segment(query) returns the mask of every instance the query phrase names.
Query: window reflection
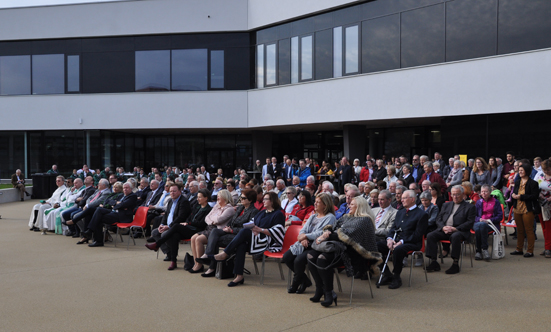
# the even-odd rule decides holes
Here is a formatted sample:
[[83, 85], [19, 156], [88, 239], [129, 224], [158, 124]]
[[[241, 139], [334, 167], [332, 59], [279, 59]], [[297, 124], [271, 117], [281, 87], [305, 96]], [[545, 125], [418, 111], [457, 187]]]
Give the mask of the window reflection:
[[154, 51], [136, 51], [135, 58], [135, 90], [140, 92], [151, 91], [170, 91], [170, 50], [156, 50]]
[[25, 55], [21, 56], [4, 56], [0, 57], [0, 95], [23, 95], [31, 93], [31, 59], [29, 55]]
[[354, 26], [348, 27], [345, 30], [345, 73], [347, 74], [354, 73], [358, 72], [359, 64], [358, 65], [359, 53], [358, 51], [359, 47], [359, 40], [358, 25]]
[[342, 27], [335, 27], [333, 30], [333, 77], [342, 77], [342, 47], [343, 49], [342, 42]]
[[67, 57], [67, 92], [80, 92], [80, 55], [72, 55]]
[[400, 68], [400, 13], [366, 21], [362, 23], [362, 72], [373, 72]]
[[301, 38], [301, 80], [305, 80], [312, 79], [312, 36], [306, 36]]
[[61, 94], [65, 93], [65, 81], [64, 58], [64, 54], [48, 54], [44, 55], [32, 55], [32, 94]]
[[211, 88], [218, 89], [224, 89], [224, 51], [211, 51], [211, 71], [210, 84]]
[[172, 90], [183, 91], [203, 91], [207, 90], [208, 63], [207, 54], [207, 49], [189, 49], [185, 50], [172, 50]]
[[266, 85], [272, 85], [276, 84], [276, 46], [275, 44], [271, 44], [266, 46]]
[[257, 46], [257, 87], [259, 88], [263, 88], [264, 86], [264, 44], [262, 44]]
[[292, 38], [291, 39], [291, 83], [297, 83], [299, 80], [299, 48], [298, 37], [294, 37]]

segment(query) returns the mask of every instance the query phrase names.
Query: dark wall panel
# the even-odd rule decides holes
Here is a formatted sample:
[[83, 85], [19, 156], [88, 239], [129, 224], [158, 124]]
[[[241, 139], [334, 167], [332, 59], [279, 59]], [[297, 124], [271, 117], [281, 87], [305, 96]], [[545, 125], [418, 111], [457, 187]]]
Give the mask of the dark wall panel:
[[83, 53], [81, 57], [82, 73], [82, 92], [87, 93], [101, 93], [124, 92], [130, 92], [134, 91], [135, 85], [134, 81], [135, 61], [135, 57], [134, 52], [105, 52], [103, 53]]
[[225, 62], [226, 66], [225, 71], [225, 85], [227, 90], [246, 90], [252, 88], [250, 67], [251, 59], [251, 50], [247, 47], [243, 47], [239, 48], [229, 48], [225, 50]]
[[280, 85], [290, 84], [290, 39], [284, 39], [279, 41], [278, 46], [278, 80]]
[[371, 72], [395, 69], [400, 68], [400, 14], [395, 14], [362, 22], [362, 68], [364, 73]]
[[324, 79], [333, 77], [333, 51], [332, 53], [333, 47], [332, 37], [333, 31], [332, 29], [329, 29], [317, 32], [316, 31], [315, 38], [315, 79]]

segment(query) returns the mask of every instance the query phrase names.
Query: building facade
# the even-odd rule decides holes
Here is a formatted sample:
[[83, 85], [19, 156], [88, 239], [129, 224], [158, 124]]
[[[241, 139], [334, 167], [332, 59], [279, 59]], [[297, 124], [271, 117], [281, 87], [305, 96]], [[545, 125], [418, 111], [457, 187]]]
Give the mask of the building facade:
[[174, 165], [205, 165], [230, 172], [237, 166], [248, 167], [257, 159], [285, 154], [333, 161], [342, 156], [362, 158], [368, 153], [375, 156], [441, 152], [445, 156], [458, 153], [474, 156], [503, 156], [508, 149], [527, 157], [551, 155], [546, 143], [551, 104], [548, 82], [551, 66], [551, 1], [541, 0], [387, 0], [365, 1], [325, 0], [314, 1], [194, 0], [143, 0], [88, 4], [0, 9], [0, 178], [6, 178], [18, 167], [28, 174], [45, 171], [55, 162], [66, 173], [87, 163], [93, 168]]

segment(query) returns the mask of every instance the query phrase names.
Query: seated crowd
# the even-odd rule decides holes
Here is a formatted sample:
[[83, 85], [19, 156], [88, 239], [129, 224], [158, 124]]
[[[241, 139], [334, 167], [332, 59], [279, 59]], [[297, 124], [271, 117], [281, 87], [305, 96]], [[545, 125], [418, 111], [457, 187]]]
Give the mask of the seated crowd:
[[[545, 242], [544, 256], [551, 259], [551, 159], [515, 160], [513, 153], [508, 153], [505, 164], [500, 158], [490, 157], [487, 164], [484, 158], [478, 157], [465, 163], [455, 156], [445, 163], [437, 152], [432, 161], [426, 156], [413, 156], [411, 165], [406, 157], [373, 160], [369, 154], [363, 167], [357, 158], [351, 166], [346, 156], [334, 167], [324, 161], [320, 165], [308, 158], [297, 160], [286, 157], [280, 165], [275, 157], [269, 158], [263, 166], [257, 161], [252, 173], [260, 175], [262, 182], [248, 176], [246, 170], [235, 170], [233, 177], [224, 177], [222, 170], [210, 175], [203, 166], [194, 170], [168, 167], [161, 171], [155, 168], [148, 174], [136, 167], [133, 173], [125, 173], [123, 168], [90, 171], [86, 164], [66, 179], [59, 174], [56, 179], [57, 188], [51, 198], [34, 205], [29, 221], [30, 230], [56, 233], [79, 238], [78, 244], [88, 243], [89, 248], [103, 246], [114, 224], [131, 222], [138, 208], [147, 207], [145, 234], [134, 232], [130, 236], [147, 238], [146, 248], [156, 251], [161, 249], [170, 263], [168, 270], [176, 270], [179, 244], [183, 240], [190, 241], [193, 264], [185, 268], [191, 273], [201, 273], [201, 277], [214, 277], [218, 261], [233, 259], [234, 279], [227, 285], [233, 287], [244, 283], [245, 254], [262, 255], [265, 251], [278, 252], [282, 250], [286, 229], [290, 227], [300, 228], [296, 241], [284, 254], [282, 260], [294, 274], [287, 292], [302, 294], [315, 283], [315, 294], [309, 300], [328, 306], [338, 302], [333, 288], [334, 269], [344, 267], [348, 276], [364, 278], [381, 274], [378, 284], [394, 289], [401, 287], [401, 272], [410, 254], [426, 246], [427, 272], [440, 271], [441, 267], [437, 260], [451, 256], [452, 262], [445, 273], [454, 274], [461, 272], [459, 263], [463, 243], [475, 242], [475, 259], [490, 261], [488, 238], [495, 229], [500, 230], [509, 215], [509, 226], [515, 223], [516, 250], [510, 254], [533, 258], [536, 221], [541, 221]], [[418, 257], [414, 266], [425, 266], [424, 260]], [[314, 281], [305, 274], [307, 266]], [[21, 184], [18, 174], [14, 186]], [[392, 270], [384, 261], [392, 262]], [[527, 250], [523, 251], [526, 238]]]

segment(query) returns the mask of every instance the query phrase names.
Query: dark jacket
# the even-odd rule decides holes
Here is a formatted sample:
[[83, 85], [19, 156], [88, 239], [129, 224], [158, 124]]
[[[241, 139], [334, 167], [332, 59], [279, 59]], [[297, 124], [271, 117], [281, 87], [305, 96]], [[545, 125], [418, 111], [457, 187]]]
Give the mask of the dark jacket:
[[[475, 220], [476, 214], [476, 207], [465, 200], [461, 202], [459, 207], [453, 216], [453, 225], [451, 225], [457, 229], [457, 231], [462, 232], [465, 238], [470, 238], [470, 231], [472, 228]], [[436, 222], [437, 226], [437, 230], [441, 230], [445, 226], [448, 219], [454, 207], [454, 202], [450, 201], [443, 204], [442, 208], [438, 215]]]
[[[351, 183], [353, 176], [353, 170], [352, 166], [348, 165], [344, 165], [339, 167], [339, 172], [338, 177], [340, 181], [341, 185], [348, 184], [346, 183]], [[342, 170], [342, 174], [340, 173]]]
[[397, 211], [394, 224], [389, 231], [387, 237], [392, 238], [398, 229], [402, 230], [396, 237], [396, 241], [401, 240], [405, 243], [416, 244], [421, 248], [422, 244], [423, 236], [426, 232], [428, 225], [428, 215], [420, 208], [417, 207], [407, 213], [405, 208]]
[[80, 197], [82, 197], [82, 200], [77, 203], [77, 206], [81, 208], [85, 206], [88, 199], [94, 193], [96, 189], [92, 186], [89, 186], [84, 189], [81, 194]]
[[387, 171], [383, 164], [383, 166], [382, 167], [377, 169], [378, 170], [374, 170], [372, 176], [372, 180], [375, 184], [379, 181], [382, 181], [387, 175]]
[[268, 165], [267, 168], [267, 174], [270, 174], [273, 180], [275, 181], [277, 177], [279, 177], [281, 174], [281, 165], [277, 163], [276, 163], [275, 167], [275, 171], [273, 164]]
[[[520, 200], [525, 202], [528, 212], [532, 212], [535, 214], [541, 213], [541, 207], [538, 201], [540, 191], [538, 183], [534, 180], [528, 178], [525, 188], [525, 194], [520, 196]], [[520, 180], [521, 182], [520, 175], [517, 180], [515, 180], [514, 194], [518, 195], [518, 191], [520, 187]], [[512, 199], [513, 207], [516, 208], [518, 199]]]
[[205, 221], [207, 215], [211, 212], [212, 208], [209, 204], [202, 210], [200, 205], [196, 204], [186, 221], [189, 225], [187, 227], [193, 230], [197, 231], [201, 231], [206, 229], [207, 225]]
[[133, 209], [136, 203], [136, 197], [135, 193], [132, 193], [127, 196], [122, 197], [120, 203], [113, 206], [113, 210], [118, 211], [119, 222], [124, 223], [128, 223], [132, 222], [133, 218]]
[[[239, 205], [236, 210], [234, 217], [228, 225], [232, 230], [235, 235], [243, 228], [243, 224], [249, 222], [259, 211], [251, 204], [246, 211], [243, 205]], [[241, 215], [242, 211], [244, 213]]]
[[[174, 212], [173, 219], [172, 224], [171, 222], [171, 227], [177, 224], [184, 223], [187, 219], [191, 213], [191, 210], [189, 202], [182, 194], [178, 200], [177, 205]], [[167, 206], [166, 211], [161, 222], [161, 224], [165, 225], [169, 224], [167, 222], [173, 204], [173, 200], [171, 198]]]
[[107, 198], [103, 204], [103, 207], [107, 209], [112, 209], [114, 205], [115, 206], [117, 201], [121, 201], [119, 200], [125, 195], [122, 193], [111, 193]]

